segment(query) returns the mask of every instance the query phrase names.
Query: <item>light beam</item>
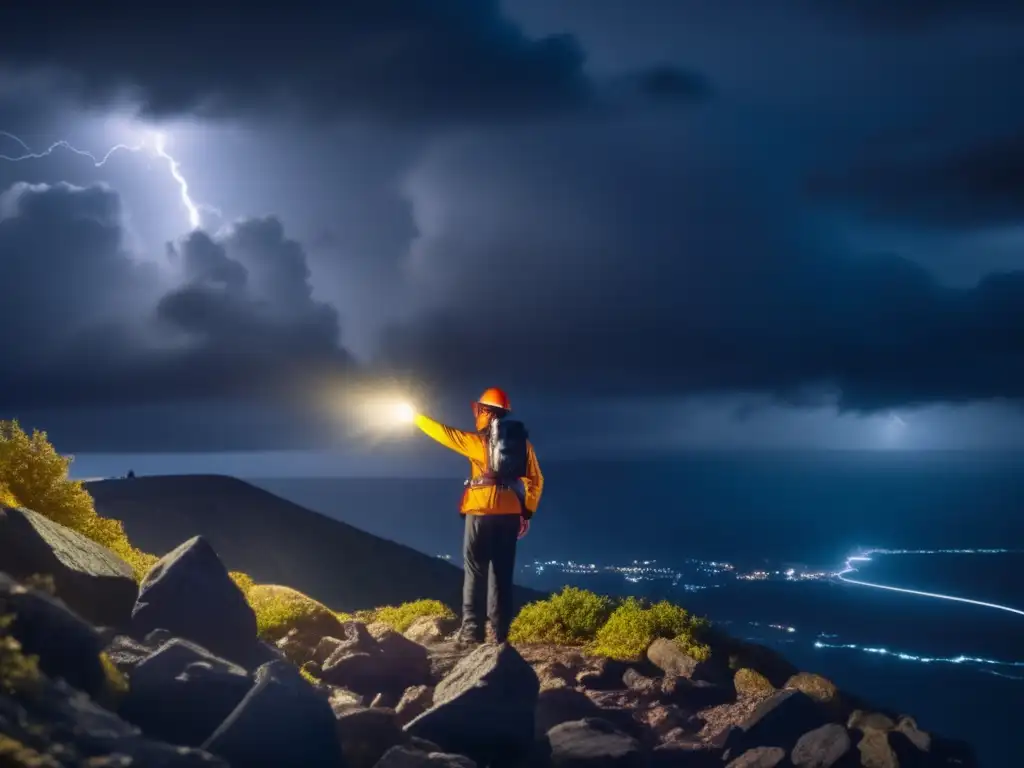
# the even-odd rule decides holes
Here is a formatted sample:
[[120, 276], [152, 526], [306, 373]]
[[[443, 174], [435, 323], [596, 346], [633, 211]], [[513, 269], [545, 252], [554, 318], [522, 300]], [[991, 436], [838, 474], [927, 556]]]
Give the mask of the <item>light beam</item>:
[[869, 582], [847, 578], [845, 574], [854, 573], [858, 570], [852, 563], [871, 561], [870, 555], [880, 551], [878, 550], [870, 550], [862, 555], [852, 556], [846, 559], [843, 569], [836, 574], [837, 578], [846, 583], [936, 599], [940, 599], [952, 601], [1000, 610], [1024, 616], [1024, 610], [1002, 605], [950, 595], [927, 592]]
[[187, 213], [191, 230], [200, 228], [202, 221], [201, 210], [208, 210], [220, 216], [220, 211], [210, 206], [195, 203], [190, 194], [188, 182], [181, 170], [179, 161], [168, 152], [166, 146], [166, 136], [159, 132], [152, 132], [149, 142], [143, 141], [136, 145], [118, 144], [111, 147], [100, 158], [88, 151], [76, 147], [66, 140], [62, 139], [55, 142], [43, 151], [34, 151], [26, 142], [16, 135], [6, 131], [0, 131], [0, 137], [4, 137], [18, 144], [23, 151], [21, 155], [12, 155], [0, 154], [0, 160], [10, 162], [18, 162], [46, 158], [60, 148], [91, 160], [96, 168], [103, 167], [114, 154], [120, 151], [136, 153], [144, 149], [151, 148], [157, 156], [166, 161], [171, 175], [178, 187], [181, 202]]

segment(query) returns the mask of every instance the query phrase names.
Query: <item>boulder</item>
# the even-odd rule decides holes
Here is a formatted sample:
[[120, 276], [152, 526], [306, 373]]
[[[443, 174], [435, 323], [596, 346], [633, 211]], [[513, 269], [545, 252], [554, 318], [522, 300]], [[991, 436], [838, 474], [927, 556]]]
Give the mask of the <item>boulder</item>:
[[735, 691], [731, 688], [700, 680], [690, 680], [686, 678], [672, 675], [661, 679], [659, 698], [666, 703], [672, 703], [687, 709], [697, 711], [731, 702], [735, 699]]
[[397, 690], [399, 696], [407, 687], [431, 683], [431, 670], [427, 650], [421, 645], [408, 639], [390, 628], [375, 635], [378, 647], [392, 676], [398, 685], [391, 685], [390, 690]]
[[894, 729], [896, 725], [892, 718], [884, 714], [876, 712], [867, 712], [863, 710], [855, 710], [848, 719], [847, 726], [849, 730], [858, 730], [862, 731], [875, 730], [887, 732]]
[[745, 698], [766, 696], [774, 692], [774, 687], [766, 677], [753, 669], [743, 668], [736, 671], [733, 681], [736, 692], [739, 697]]
[[923, 752], [930, 752], [932, 743], [931, 735], [927, 732], [920, 729], [915, 719], [908, 716], [901, 716], [895, 726], [895, 730], [902, 734], [919, 750]]
[[266, 660], [266, 652], [260, 653], [255, 614], [212, 547], [204, 538], [197, 536], [183, 543], [160, 559], [144, 578], [132, 615], [132, 634], [139, 638], [156, 629], [165, 629], [175, 636], [192, 641], [216, 655], [235, 662], [249, 669], [258, 659], [261, 663]]
[[783, 688], [788, 680], [800, 671], [787, 659], [776, 650], [760, 644], [740, 641], [728, 637], [724, 642], [724, 651], [728, 653], [731, 666], [735, 669], [748, 668], [757, 672], [763, 676], [776, 688]]
[[305, 768], [337, 768], [344, 765], [341, 749], [336, 732], [336, 719], [328, 702], [305, 681], [294, 667], [284, 661], [274, 661], [261, 666], [255, 673], [255, 684], [229, 716], [204, 744], [204, 749], [227, 760], [233, 768], [259, 768], [270, 765], [293, 765]]
[[129, 690], [120, 704], [119, 713], [127, 720], [137, 725], [147, 734], [168, 742], [190, 746], [200, 746], [232, 712], [254, 684], [244, 669], [208, 653], [205, 649], [180, 639], [174, 639], [162, 646], [137, 665], [131, 673]]
[[[153, 740], [142, 735], [138, 728], [126, 722], [62, 680], [50, 678], [37, 670], [15, 682], [9, 676], [4, 679], [5, 689], [0, 699], [0, 764], [13, 766], [36, 766], [43, 768], [77, 768], [81, 766], [152, 766], [162, 768], [228, 768], [227, 764], [205, 752]], [[8, 676], [13, 665], [23, 663], [25, 657], [9, 637], [0, 637], [0, 665]]]
[[52, 576], [56, 594], [64, 603], [89, 622], [100, 626], [123, 627], [129, 622], [138, 591], [132, 568], [113, 552], [83, 535], [28, 510], [0, 507], [0, 562], [5, 572], [15, 579], [24, 579], [37, 574]]
[[440, 617], [423, 616], [416, 619], [403, 633], [406, 638], [422, 645], [429, 646], [443, 642], [458, 628], [459, 620]]
[[0, 572], [0, 617], [11, 617], [5, 630], [19, 642], [25, 654], [37, 656], [40, 669], [49, 677], [63, 679], [70, 685], [94, 697], [99, 696], [106, 688], [106, 674], [99, 655], [103, 649], [102, 639], [95, 629], [58, 599], [38, 590], [27, 588]]
[[409, 687], [403, 694], [395, 708], [400, 723], [404, 725], [414, 719], [427, 710], [433, 705], [433, 688], [425, 685]]
[[639, 711], [646, 710], [656, 703], [650, 694], [627, 689], [618, 691], [584, 691], [587, 698], [599, 707], [598, 717], [609, 722], [618, 729], [642, 741], [651, 738], [648, 729], [636, 716]]
[[377, 764], [375, 768], [477, 768], [476, 763], [464, 756], [434, 752], [430, 753], [407, 747], [397, 746], [387, 752]]
[[659, 740], [665, 739], [672, 734], [673, 739], [682, 734], [695, 734], [701, 731], [704, 725], [703, 721], [691, 712], [681, 709], [674, 705], [660, 704], [637, 710], [633, 718], [642, 724]]
[[722, 750], [704, 742], [694, 739], [690, 740], [676, 740], [658, 746], [651, 752], [650, 761], [650, 768], [722, 768]]
[[147, 642], [139, 641], [126, 635], [115, 635], [109, 642], [105, 649], [107, 656], [117, 669], [123, 673], [130, 675], [138, 665], [151, 655], [157, 648]]
[[846, 728], [838, 724], [828, 724], [803, 735], [797, 742], [791, 754], [791, 760], [796, 768], [835, 768], [851, 764], [853, 745]]
[[644, 675], [633, 668], [627, 668], [623, 674], [622, 681], [627, 688], [647, 693], [657, 694], [661, 694], [661, 681]]
[[811, 673], [798, 673], [786, 681], [784, 688], [798, 690], [804, 693], [814, 700], [821, 704], [831, 707], [840, 706], [840, 694], [836, 685], [823, 676]]
[[866, 768], [900, 768], [900, 762], [896, 753], [889, 741], [889, 733], [880, 730], [868, 729], [863, 734], [857, 745], [857, 749], [860, 754], [860, 764]]
[[539, 692], [539, 682], [534, 671], [511, 645], [481, 645], [464, 658], [435, 689], [433, 707], [404, 727], [409, 734], [437, 743], [447, 751], [466, 755], [485, 765], [496, 758], [511, 759], [529, 752], [534, 740], [534, 714]]
[[336, 716], [340, 716], [340, 714], [354, 708], [359, 708], [363, 706], [364, 698], [357, 694], [346, 689], [334, 686], [328, 686], [328, 692], [327, 696], [329, 705]]
[[550, 746], [550, 763], [553, 768], [639, 768], [645, 764], [640, 743], [630, 736], [617, 730], [607, 721], [597, 718], [588, 718], [582, 720], [564, 723], [554, 727], [547, 733], [547, 740]]
[[590, 690], [619, 690], [625, 687], [623, 677], [629, 666], [620, 661], [604, 658], [600, 658], [595, 661], [591, 667], [577, 674], [577, 681], [580, 686]]
[[535, 713], [535, 729], [537, 734], [545, 734], [552, 728], [563, 723], [577, 721], [601, 716], [601, 709], [582, 692], [568, 688], [550, 688], [539, 692]]
[[761, 702], [739, 726], [739, 731], [730, 736], [728, 746], [733, 755], [755, 747], [779, 747], [788, 752], [803, 734], [826, 724], [827, 718], [810, 697], [796, 690], [785, 690], [777, 693]]
[[575, 683], [575, 678], [571, 669], [566, 665], [558, 661], [547, 661], [533, 667], [540, 682], [541, 691], [551, 688], [561, 688], [572, 687]]
[[396, 714], [393, 710], [382, 708], [357, 708], [341, 713], [337, 718], [337, 733], [347, 768], [373, 768], [388, 750], [405, 742], [407, 738], [401, 728]]
[[759, 747], [749, 750], [727, 764], [726, 768], [776, 768], [784, 763], [786, 756], [785, 750], [777, 747]]
[[692, 680], [703, 680], [714, 683], [728, 683], [731, 677], [728, 668], [714, 659], [704, 661], [693, 658], [676, 642], [663, 638], [657, 638], [647, 650], [647, 659], [666, 675], [672, 675]]
[[345, 687], [363, 695], [392, 694], [395, 700], [410, 686], [429, 684], [431, 680], [430, 660], [426, 649], [384, 625], [375, 627], [376, 637], [361, 622], [347, 622], [342, 625], [343, 639], [325, 638], [315, 652], [319, 656], [331, 647], [330, 654], [322, 664], [321, 679], [331, 684]]
[[312, 660], [322, 667], [323, 663], [335, 652], [342, 643], [338, 638], [327, 636], [320, 639], [313, 651]]

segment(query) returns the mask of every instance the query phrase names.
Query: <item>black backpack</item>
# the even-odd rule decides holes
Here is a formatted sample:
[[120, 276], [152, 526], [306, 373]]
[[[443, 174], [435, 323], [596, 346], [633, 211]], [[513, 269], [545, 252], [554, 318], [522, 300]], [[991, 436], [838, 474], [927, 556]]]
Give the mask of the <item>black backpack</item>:
[[485, 475], [493, 479], [499, 484], [512, 485], [527, 475], [528, 453], [527, 445], [528, 433], [525, 426], [522, 422], [505, 418], [496, 418], [491, 421], [488, 433], [487, 452], [487, 465]]

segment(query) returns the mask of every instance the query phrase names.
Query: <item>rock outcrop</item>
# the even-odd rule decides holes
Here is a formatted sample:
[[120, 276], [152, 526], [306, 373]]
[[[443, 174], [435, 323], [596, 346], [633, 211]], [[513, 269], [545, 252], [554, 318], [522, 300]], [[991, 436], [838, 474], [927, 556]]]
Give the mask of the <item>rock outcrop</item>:
[[0, 565], [5, 573], [16, 579], [25, 579], [39, 574], [51, 577], [63, 601], [85, 619], [98, 626], [123, 627], [129, 622], [138, 591], [131, 567], [113, 552], [82, 535], [30, 510], [0, 507]]
[[255, 615], [210, 544], [194, 537], [161, 559], [145, 579], [123, 631], [100, 630], [64, 602], [61, 584], [78, 601], [74, 580], [55, 581], [56, 595], [0, 573], [0, 764], [49, 768], [128, 765], [152, 768], [299, 766], [313, 768], [831, 768], [967, 768], [976, 764], [969, 748], [926, 732], [911, 718], [872, 711], [821, 676], [798, 672], [770, 650], [736, 645], [699, 660], [671, 640], [656, 640], [640, 663], [589, 658], [578, 649], [487, 644], [468, 650], [446, 640], [439, 623], [420, 621], [402, 635], [384, 626], [320, 618], [279, 639], [280, 654], [257, 640]]

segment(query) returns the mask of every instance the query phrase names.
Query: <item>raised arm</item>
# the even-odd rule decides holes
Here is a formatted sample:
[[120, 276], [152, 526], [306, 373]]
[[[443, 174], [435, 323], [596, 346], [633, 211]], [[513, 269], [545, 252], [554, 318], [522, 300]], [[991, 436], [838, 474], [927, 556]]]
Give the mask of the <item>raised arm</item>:
[[482, 442], [477, 434], [449, 427], [421, 414], [416, 414], [415, 423], [426, 435], [448, 448], [474, 460], [482, 461], [484, 457]]
[[544, 481], [534, 449], [531, 443], [527, 444], [527, 475], [523, 480], [525, 492], [525, 505], [527, 518], [531, 517], [536, 511], [542, 494]]

